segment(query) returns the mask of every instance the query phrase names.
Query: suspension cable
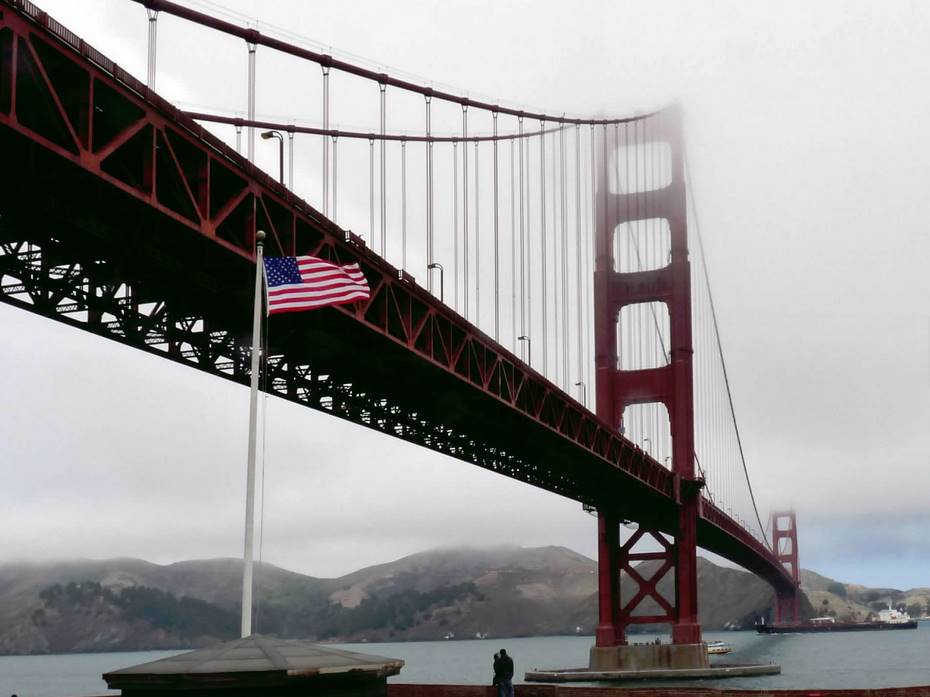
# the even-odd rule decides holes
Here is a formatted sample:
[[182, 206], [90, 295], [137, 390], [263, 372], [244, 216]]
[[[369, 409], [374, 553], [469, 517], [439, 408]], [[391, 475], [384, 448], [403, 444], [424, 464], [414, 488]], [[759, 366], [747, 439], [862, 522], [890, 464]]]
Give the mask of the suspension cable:
[[562, 327], [562, 369], [563, 387], [568, 389], [569, 383], [569, 370], [568, 289], [569, 280], [568, 271], [568, 229], [566, 206], [567, 201], [566, 194], [566, 178], [565, 142], [564, 128], [559, 130], [559, 138], [560, 166], [559, 170], [560, 190], [561, 251], [561, 279]]
[[[433, 161], [432, 142], [428, 142], [426, 148], [426, 164], [427, 184], [426, 188], [427, 208], [426, 214], [427, 252], [427, 288], [429, 292], [433, 293], [431, 266], [434, 262], [433, 206]], [[431, 136], [431, 95], [425, 95], [425, 121], [427, 137]]]
[[[519, 229], [520, 251], [520, 336], [527, 337], [526, 312], [527, 297], [526, 274], [526, 251], [525, 228], [524, 183], [524, 141], [522, 137], [518, 140], [519, 174]], [[523, 135], [523, 117], [521, 116], [518, 122], [519, 134]], [[523, 356], [527, 355], [524, 350]]]
[[468, 287], [469, 277], [468, 267], [469, 255], [468, 232], [468, 176], [467, 123], [468, 105], [462, 105], [463, 165], [463, 286], [463, 316], [468, 320], [469, 291]]
[[386, 133], [386, 89], [387, 85], [383, 83], [379, 83], [380, 99], [380, 129], [382, 137], [379, 144], [380, 154], [380, 236], [381, 257], [387, 259], [387, 245], [386, 194], [386, 142], [383, 137]]
[[373, 245], [375, 240], [374, 231], [374, 140], [369, 138], [369, 187], [370, 191], [369, 202], [369, 239]]
[[401, 141], [401, 162], [402, 214], [402, 248], [401, 267], [406, 273], [407, 267], [407, 206], [406, 145], [406, 141]]
[[[722, 372], [729, 407], [729, 411], [735, 433], [738, 452], [757, 522], [767, 545], [771, 545], [766, 534], [765, 528], [762, 524], [748, 472], [744, 451], [736, 417], [734, 405], [722, 345], [717, 317], [710, 284], [705, 252], [694, 196], [689, 196], [691, 210], [694, 217], [694, 225], [700, 251], [702, 270], [707, 291], [707, 295]], [[687, 157], [683, 155], [686, 181], [692, 181]]]
[[511, 295], [512, 353], [517, 354], [517, 277], [516, 252], [516, 240], [517, 236], [515, 203], [516, 199], [515, 190], [515, 143], [511, 140], [510, 145], [510, 216], [511, 220], [510, 227], [511, 253]]
[[[546, 176], [545, 135], [540, 135], [540, 211], [541, 219], [540, 223], [541, 245], [541, 302], [542, 314], [541, 319], [542, 341], [542, 375], [548, 375], [548, 339], [547, 316], [547, 285], [546, 281], [548, 273], [547, 259], [546, 220], [546, 186], [545, 182]], [[541, 131], [545, 123], [541, 121]]]
[[570, 118], [526, 111], [481, 101], [450, 93], [396, 78], [337, 59], [330, 55], [313, 51], [264, 34], [253, 28], [245, 28], [167, 0], [133, 0], [149, 9], [164, 12], [223, 33], [238, 37], [256, 45], [262, 45], [277, 51], [316, 63], [372, 81], [380, 82], [405, 91], [428, 95], [440, 100], [491, 112], [496, 111], [508, 115], [565, 124], [591, 124], [624, 123], [653, 115], [658, 112], [651, 112], [630, 117], [607, 119]]
[[529, 145], [525, 148], [526, 166], [526, 273], [527, 280], [526, 293], [526, 328], [524, 334], [527, 338], [527, 362], [532, 368], [532, 353], [530, 345], [533, 337], [533, 318], [532, 305], [533, 283], [533, 248], [533, 241], [531, 219], [531, 205], [530, 151]]
[[459, 301], [459, 269], [460, 265], [459, 252], [458, 220], [459, 216], [458, 209], [458, 141], [453, 141], [453, 236], [454, 296], [454, 306], [457, 312], [460, 306]]
[[474, 245], [475, 253], [475, 317], [474, 324], [480, 327], [480, 272], [481, 268], [480, 257], [481, 248], [480, 245], [480, 210], [479, 203], [480, 199], [479, 174], [480, 170], [479, 163], [479, 141], [474, 141], [474, 201], [475, 205], [474, 216], [474, 227], [475, 241]]
[[[248, 51], [248, 83], [247, 106], [248, 120], [255, 120], [256, 80], [256, 43], [247, 43]], [[247, 159], [254, 164], [255, 154], [255, 142], [254, 133], [255, 129], [254, 125], [249, 125], [247, 132]]]
[[578, 380], [580, 389], [582, 406], [587, 407], [585, 378], [584, 373], [584, 356], [583, 352], [584, 336], [584, 305], [582, 297], [583, 285], [583, 276], [584, 232], [582, 226], [581, 203], [581, 126], [576, 124], [575, 131], [575, 203], [576, 269], [576, 302], [578, 306], [577, 321], [577, 342]]
[[[499, 214], [498, 207], [499, 203], [498, 196], [499, 179], [498, 162], [498, 143], [495, 139], [493, 143], [493, 192], [494, 266], [494, 340], [500, 342], [500, 330], [499, 263]], [[498, 129], [498, 115], [496, 110], [493, 114], [493, 133], [497, 137]]]
[[332, 137], [333, 152], [332, 169], [332, 197], [333, 201], [332, 212], [332, 218], [334, 222], [338, 222], [337, 205], [337, 169], [338, 159], [337, 154], [338, 136], [334, 135]]
[[[323, 215], [329, 217], [329, 139], [325, 136], [323, 138]], [[328, 131], [330, 127], [330, 106], [329, 83], [330, 68], [326, 65], [322, 65], [323, 97], [322, 101], [323, 105], [323, 128]]]

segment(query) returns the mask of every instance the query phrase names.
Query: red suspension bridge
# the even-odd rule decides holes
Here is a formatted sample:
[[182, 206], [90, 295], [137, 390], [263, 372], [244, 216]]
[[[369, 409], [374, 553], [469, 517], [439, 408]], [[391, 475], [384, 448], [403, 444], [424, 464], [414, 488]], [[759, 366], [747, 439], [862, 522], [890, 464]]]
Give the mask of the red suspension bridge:
[[[358, 261], [372, 289], [370, 301], [317, 311], [311, 323], [294, 314], [273, 317], [263, 369], [267, 392], [582, 502], [599, 516], [599, 648], [624, 645], [629, 624], [670, 623], [675, 644], [698, 644], [702, 639], [697, 617], [696, 547], [701, 546], [768, 580], [776, 592], [776, 620], [797, 620], [799, 598], [797, 540], [793, 514], [777, 513], [766, 526], [756, 506], [739, 436], [687, 171], [678, 109], [609, 120], [531, 112], [435, 89], [351, 64], [291, 42], [162, 0], [143, 0], [149, 23], [149, 72], [145, 85], [29, 2], [0, 0], [0, 147], [8, 171], [0, 195], [0, 298], [9, 304], [240, 383], [249, 382], [249, 323], [256, 231], [268, 232], [267, 254], [309, 254], [344, 263]], [[185, 112], [155, 93], [157, 14], [168, 13], [243, 41], [248, 99], [244, 114]], [[256, 117], [256, 60], [266, 51], [319, 67], [320, 110], [303, 121]], [[336, 128], [331, 96], [364, 94], [377, 108], [373, 127]], [[280, 144], [278, 178], [254, 166], [257, 131]], [[304, 186], [294, 182], [294, 163], [304, 146], [316, 172]], [[674, 576], [675, 598], [664, 598], [656, 586], [668, 573]]]

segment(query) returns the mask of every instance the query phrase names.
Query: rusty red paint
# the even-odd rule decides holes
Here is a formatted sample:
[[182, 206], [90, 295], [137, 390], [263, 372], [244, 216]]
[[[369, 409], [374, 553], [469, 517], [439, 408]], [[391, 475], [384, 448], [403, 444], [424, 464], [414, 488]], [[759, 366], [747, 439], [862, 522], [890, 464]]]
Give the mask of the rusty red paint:
[[796, 518], [795, 511], [786, 511], [772, 513], [772, 544], [777, 558], [782, 565], [787, 568], [795, 584], [793, 588], [781, 590], [776, 593], [775, 619], [776, 624], [785, 623], [796, 623], [800, 621], [800, 573]]

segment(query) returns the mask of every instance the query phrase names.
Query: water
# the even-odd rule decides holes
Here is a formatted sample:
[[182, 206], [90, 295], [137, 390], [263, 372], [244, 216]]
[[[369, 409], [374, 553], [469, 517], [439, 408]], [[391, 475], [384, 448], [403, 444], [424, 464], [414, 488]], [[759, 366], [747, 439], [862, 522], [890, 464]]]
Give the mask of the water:
[[[908, 631], [759, 636], [753, 632], [705, 632], [706, 640], [722, 639], [734, 646], [734, 652], [712, 660], [729, 663], [780, 663], [783, 674], [767, 677], [652, 683], [666, 685], [712, 686], [755, 689], [899, 687], [930, 684], [930, 628], [925, 623], [920, 629]], [[590, 637], [541, 637], [513, 639], [337, 645], [352, 650], [403, 659], [407, 665], [392, 682], [415, 683], [490, 684], [492, 654], [503, 646], [514, 658], [518, 675], [532, 668], [575, 667], [586, 665], [588, 651], [594, 640]], [[102, 673], [180, 653], [173, 651], [0, 657], [0, 697], [15, 693], [21, 697], [79, 697], [110, 694], [100, 677]]]

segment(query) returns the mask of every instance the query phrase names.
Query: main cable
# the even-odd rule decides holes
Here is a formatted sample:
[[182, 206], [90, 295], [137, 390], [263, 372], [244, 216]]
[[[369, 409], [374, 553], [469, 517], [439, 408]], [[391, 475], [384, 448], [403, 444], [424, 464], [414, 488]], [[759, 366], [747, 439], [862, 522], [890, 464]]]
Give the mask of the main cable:
[[[748, 472], [742, 441], [736, 418], [734, 405], [723, 352], [717, 317], [710, 284], [705, 252], [694, 195], [690, 195], [689, 199], [695, 224], [695, 231], [701, 255], [701, 265], [707, 289], [707, 293], [718, 353], [729, 406], [729, 410], [736, 437], [739, 455], [757, 522], [767, 545], [772, 546], [765, 533], [765, 528], [762, 524]], [[683, 154], [686, 181], [692, 181], [687, 157]]]

